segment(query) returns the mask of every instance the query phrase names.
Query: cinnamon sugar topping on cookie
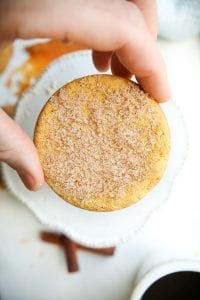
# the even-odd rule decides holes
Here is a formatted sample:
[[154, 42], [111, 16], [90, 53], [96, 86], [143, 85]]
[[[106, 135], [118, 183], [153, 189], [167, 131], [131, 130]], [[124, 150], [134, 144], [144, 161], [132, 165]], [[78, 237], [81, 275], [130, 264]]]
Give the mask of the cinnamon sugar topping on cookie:
[[125, 197], [129, 189], [137, 189], [139, 182], [148, 180], [159, 156], [152, 157], [152, 153], [162, 140], [165, 134], [160, 122], [157, 105], [152, 103], [140, 88], [130, 81], [116, 77], [105, 75], [104, 81], [101, 76], [90, 76], [73, 82], [65, 86], [50, 98], [38, 122], [38, 128], [43, 128], [43, 132], [37, 132], [43, 134], [43, 139], [39, 140], [40, 156], [46, 178], [53, 178], [53, 188], [61, 195], [66, 195], [72, 201], [85, 202], [97, 199], [113, 199]]

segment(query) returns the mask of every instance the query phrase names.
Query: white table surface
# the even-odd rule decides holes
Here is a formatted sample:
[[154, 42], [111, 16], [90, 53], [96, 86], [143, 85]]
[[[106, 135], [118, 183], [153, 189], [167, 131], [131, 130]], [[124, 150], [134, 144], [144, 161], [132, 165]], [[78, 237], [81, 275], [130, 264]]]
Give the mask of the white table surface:
[[29, 210], [25, 207], [6, 191], [0, 190], [0, 299], [7, 300], [113, 300], [128, 300], [132, 292], [134, 279], [140, 262], [150, 254], [162, 248], [177, 252], [177, 255], [191, 257], [200, 260], [200, 199], [199, 195], [200, 139], [199, 129], [200, 125], [200, 39], [195, 39], [182, 42], [173, 42], [159, 41], [159, 45], [166, 62], [174, 99], [181, 109], [187, 126], [189, 137], [189, 150], [187, 159], [173, 186], [169, 199], [164, 206], [155, 212], [139, 233], [131, 240], [117, 247], [115, 257], [105, 257], [81, 251], [78, 252], [78, 257], [80, 269], [78, 273], [71, 274], [67, 272], [63, 250], [56, 246], [42, 242], [39, 238], [40, 231], [45, 229], [32, 215]]

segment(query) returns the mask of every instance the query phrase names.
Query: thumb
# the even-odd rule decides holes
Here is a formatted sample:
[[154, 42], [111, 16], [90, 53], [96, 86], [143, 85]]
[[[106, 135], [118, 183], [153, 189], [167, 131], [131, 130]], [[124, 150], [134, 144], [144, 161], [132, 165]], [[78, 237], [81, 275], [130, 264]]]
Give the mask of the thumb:
[[16, 170], [21, 178], [26, 187], [31, 190], [38, 190], [44, 182], [43, 172], [40, 164], [38, 154], [34, 145], [30, 138], [22, 130], [1, 108], [0, 110], [0, 160], [6, 163]]

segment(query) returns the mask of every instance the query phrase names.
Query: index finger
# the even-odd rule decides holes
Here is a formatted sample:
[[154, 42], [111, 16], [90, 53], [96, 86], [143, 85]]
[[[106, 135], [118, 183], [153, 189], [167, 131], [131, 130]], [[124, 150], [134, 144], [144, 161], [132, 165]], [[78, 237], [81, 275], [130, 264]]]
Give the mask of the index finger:
[[[116, 54], [121, 64], [128, 70], [135, 75], [139, 83], [143, 89], [160, 102], [166, 101], [171, 98], [171, 94], [166, 72], [166, 68], [163, 60], [155, 42], [147, 26], [142, 14], [133, 3], [129, 3], [131, 8], [134, 12], [129, 14], [129, 21], [132, 25], [128, 31], [127, 29], [127, 42], [121, 48], [116, 51]], [[135, 24], [137, 24], [137, 29], [131, 27]], [[140, 2], [139, 0], [135, 2]]]
[[115, 52], [121, 64], [125, 66], [131, 73], [135, 75], [139, 83], [143, 89], [158, 101], [161, 102], [169, 100], [171, 97], [170, 88], [168, 82], [165, 65], [160, 53], [156, 45], [152, 39], [149, 33], [145, 29], [140, 31], [140, 36], [138, 33], [137, 35], [133, 33], [131, 38], [131, 33], [127, 43]]
[[[127, 8], [126, 17], [127, 23], [124, 23], [123, 26], [126, 24], [126, 27], [124, 27], [124, 42], [122, 46], [118, 48], [115, 52], [117, 57], [122, 65], [130, 72], [135, 75], [139, 83], [143, 89], [159, 102], [167, 101], [171, 98], [171, 94], [166, 72], [166, 68], [164, 62], [160, 53], [154, 40], [155, 34], [153, 37], [153, 27], [151, 27], [151, 32], [149, 29], [143, 15], [136, 5], [132, 2], [125, 2]], [[116, 30], [111, 32], [113, 38], [117, 33], [117, 26]], [[118, 20], [118, 24], [120, 25], [120, 20]], [[135, 1], [139, 3], [139, 0]], [[153, 26], [156, 24], [154, 22]], [[109, 32], [107, 30], [107, 35]], [[148, 21], [150, 22], [150, 18]], [[102, 41], [102, 45], [104, 44]]]

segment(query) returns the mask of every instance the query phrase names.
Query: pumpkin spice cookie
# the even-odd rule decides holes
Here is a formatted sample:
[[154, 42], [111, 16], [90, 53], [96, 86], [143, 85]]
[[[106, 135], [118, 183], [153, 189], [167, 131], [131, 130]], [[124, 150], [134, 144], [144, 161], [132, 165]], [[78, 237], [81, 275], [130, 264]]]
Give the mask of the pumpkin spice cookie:
[[155, 186], [162, 176], [166, 167], [170, 149], [170, 137], [168, 125], [165, 116], [158, 103], [149, 96], [136, 84], [130, 80], [110, 75], [93, 75], [77, 79], [67, 84], [61, 88], [49, 99], [39, 115], [35, 128], [34, 141], [38, 150], [46, 181], [52, 189], [66, 201], [80, 208], [96, 211], [111, 211], [121, 209], [139, 201]]

